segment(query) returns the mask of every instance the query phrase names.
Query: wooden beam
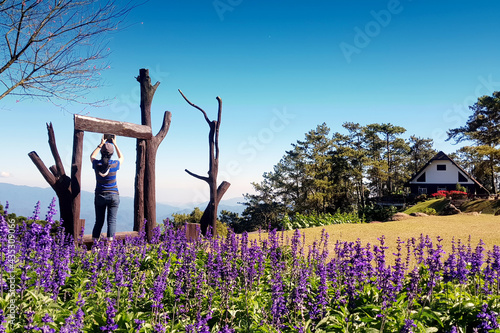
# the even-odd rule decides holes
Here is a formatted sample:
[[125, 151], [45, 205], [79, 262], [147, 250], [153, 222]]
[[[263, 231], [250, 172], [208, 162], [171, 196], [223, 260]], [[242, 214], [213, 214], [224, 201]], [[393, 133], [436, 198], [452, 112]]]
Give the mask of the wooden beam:
[[133, 138], [150, 140], [152, 137], [152, 131], [150, 126], [134, 124], [134, 123], [123, 122], [79, 115], [74, 115], [74, 129], [77, 130], [84, 131], [107, 134], [114, 134], [118, 136], [131, 137]]

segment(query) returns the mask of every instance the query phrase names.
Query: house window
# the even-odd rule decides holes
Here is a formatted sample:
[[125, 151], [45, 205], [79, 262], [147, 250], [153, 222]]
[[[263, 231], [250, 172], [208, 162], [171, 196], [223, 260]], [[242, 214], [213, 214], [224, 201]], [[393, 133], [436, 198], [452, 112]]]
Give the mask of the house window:
[[427, 188], [425, 187], [419, 187], [418, 189], [418, 193], [419, 195], [422, 194], [427, 194]]
[[426, 174], [425, 172], [415, 181], [420, 182], [426, 182]]
[[468, 181], [466, 177], [460, 172], [458, 172], [458, 181], [461, 182], [466, 182]]
[[444, 164], [438, 164], [437, 166], [437, 170], [440, 171], [446, 171], [446, 165]]

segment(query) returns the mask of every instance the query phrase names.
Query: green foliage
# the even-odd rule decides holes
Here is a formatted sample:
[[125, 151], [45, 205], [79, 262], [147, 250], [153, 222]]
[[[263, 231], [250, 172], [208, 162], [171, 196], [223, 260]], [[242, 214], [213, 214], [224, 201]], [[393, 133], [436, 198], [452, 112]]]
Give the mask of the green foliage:
[[458, 191], [463, 192], [467, 192], [467, 188], [459, 183], [457, 183], [455, 188], [457, 192]]
[[477, 168], [471, 168], [475, 177], [476, 173], [490, 191], [497, 193], [496, 176], [499, 170], [500, 152], [500, 91], [496, 91], [490, 96], [486, 96], [479, 97], [476, 103], [469, 108], [472, 112], [465, 125], [457, 128], [451, 129], [447, 132], [449, 140], [453, 139], [457, 143], [465, 141], [472, 141], [474, 145], [465, 147], [460, 152], [477, 160]]
[[422, 209], [422, 213], [424, 213], [428, 215], [437, 215], [437, 211], [433, 208], [429, 207]]
[[[172, 214], [172, 218], [171, 222], [173, 226], [178, 227], [184, 226], [185, 223], [199, 223], [203, 215], [203, 211], [201, 211], [199, 207], [195, 207], [191, 213], [187, 214], [182, 214], [176, 213]], [[227, 225], [223, 222], [216, 220], [216, 228], [218, 236], [226, 237], [228, 233]]]
[[235, 233], [243, 233], [241, 232], [247, 231], [245, 227], [246, 227], [246, 221], [244, 218], [240, 217], [238, 213], [231, 212], [226, 210], [222, 210], [219, 216], [219, 220], [228, 227], [232, 229]]
[[428, 198], [427, 194], [422, 194], [418, 195], [415, 199], [415, 202], [422, 202], [427, 200]]
[[317, 215], [304, 215], [296, 213], [292, 219], [287, 215], [282, 219], [282, 226], [283, 230], [289, 230], [322, 226], [337, 224], [352, 224], [363, 223], [363, 220], [355, 213], [342, 213], [338, 211], [334, 215], [328, 213]]
[[216, 227], [217, 235], [223, 237], [227, 237], [229, 231], [228, 230], [228, 226], [224, 223], [218, 220], [216, 222]]
[[[411, 332], [499, 332], [480, 328], [488, 325], [495, 326], [500, 308], [497, 267], [498, 254], [487, 253], [485, 268], [472, 273], [473, 263], [468, 262], [467, 247], [471, 248], [470, 242], [448, 257], [461, 262], [467, 275], [463, 278], [453, 275], [458, 266], [439, 255], [442, 245], [427, 242], [431, 238], [410, 239], [401, 242], [397, 256], [401, 261], [421, 256], [422, 262], [413, 269], [404, 265], [386, 266], [390, 251], [384, 250], [383, 243], [365, 246], [360, 242], [339, 242], [334, 246], [329, 245], [327, 234], [308, 248], [302, 241], [301, 232], [295, 232], [291, 242], [278, 233], [269, 233], [251, 241], [245, 236], [238, 237], [231, 233], [226, 239], [202, 239], [198, 242], [181, 242], [182, 234], [170, 230], [161, 236], [163, 242], [156, 244], [115, 241], [110, 252], [96, 246], [89, 252], [71, 244], [29, 249], [32, 255], [17, 261], [13, 274], [16, 281], [31, 280], [38, 283], [19, 284], [20, 293], [12, 300], [16, 310], [16, 320], [11, 324], [4, 320], [0, 325], [8, 333], [22, 333], [32, 331], [63, 331], [74, 322], [82, 326], [74, 331], [91, 332], [105, 331], [102, 327], [117, 323], [114, 332], [154, 332], [159, 326], [166, 332], [219, 332], [223, 331], [250, 332], [409, 332], [404, 327], [408, 320], [415, 324]], [[56, 263], [57, 255], [63, 256], [67, 265], [42, 276], [36, 275], [39, 269], [53, 268], [44, 266], [48, 254]], [[0, 298], [0, 309], [7, 313], [11, 298], [10, 292]], [[47, 283], [58, 278], [61, 272], [63, 276], [55, 292], [44, 288]], [[483, 254], [480, 243], [474, 253]], [[282, 312], [278, 313], [276, 304], [281, 304]]]
[[426, 210], [430, 208], [435, 210], [437, 215], [439, 215], [444, 208], [446, 207], [449, 202], [449, 200], [445, 198], [440, 198], [436, 199], [433, 199], [418, 203], [415, 205], [405, 210], [404, 213], [409, 214], [416, 212], [424, 212], [424, 214]]
[[476, 212], [480, 212], [484, 214], [495, 214], [496, 211], [500, 209], [500, 200], [491, 200], [477, 199], [479, 200], [475, 200], [466, 202], [460, 206], [460, 210], [465, 213]]
[[255, 194], [245, 195], [247, 208], [243, 214], [246, 228], [278, 228], [284, 215], [292, 216], [297, 213], [307, 215], [332, 214], [337, 211], [346, 212], [361, 210], [370, 215], [380, 215], [378, 209], [365, 207], [368, 203], [370, 197], [403, 193], [406, 182], [415, 169], [422, 167], [435, 152], [432, 148], [432, 140], [412, 136], [408, 141], [400, 137], [406, 132], [405, 128], [388, 123], [363, 125], [347, 122], [342, 125], [346, 133], [330, 133], [330, 128], [324, 123], [306, 133], [304, 140], [298, 140], [274, 167], [272, 171], [264, 173], [262, 183], [254, 183]]
[[174, 226], [178, 226], [183, 225], [186, 223], [199, 223], [203, 214], [203, 210], [202, 212], [199, 207], [195, 207], [193, 211], [189, 214], [184, 214], [176, 213], [172, 214], [172, 219], [171, 221]]
[[364, 217], [367, 222], [376, 221], [386, 221], [398, 211], [396, 207], [394, 206], [371, 205], [359, 210], [359, 214]]

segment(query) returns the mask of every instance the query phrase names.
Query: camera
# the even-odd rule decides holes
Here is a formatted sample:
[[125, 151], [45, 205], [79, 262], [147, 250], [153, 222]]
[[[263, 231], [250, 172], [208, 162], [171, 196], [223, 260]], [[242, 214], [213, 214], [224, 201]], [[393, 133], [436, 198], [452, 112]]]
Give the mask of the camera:
[[112, 143], [112, 140], [115, 139], [115, 135], [113, 134], [104, 134], [104, 138], [107, 142]]

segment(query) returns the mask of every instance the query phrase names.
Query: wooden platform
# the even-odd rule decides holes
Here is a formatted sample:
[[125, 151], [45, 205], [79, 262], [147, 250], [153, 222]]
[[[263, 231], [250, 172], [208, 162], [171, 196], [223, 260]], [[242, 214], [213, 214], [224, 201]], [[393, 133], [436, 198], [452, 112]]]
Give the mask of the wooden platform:
[[[128, 237], [131, 238], [139, 237], [139, 232], [135, 231], [131, 231], [129, 232], [119, 232], [115, 233], [115, 239], [118, 240], [124, 239]], [[92, 234], [88, 234], [83, 236], [83, 244], [89, 249], [90, 249], [93, 243]], [[105, 238], [106, 234], [102, 233], [104, 234], [101, 234], [101, 238]]]

